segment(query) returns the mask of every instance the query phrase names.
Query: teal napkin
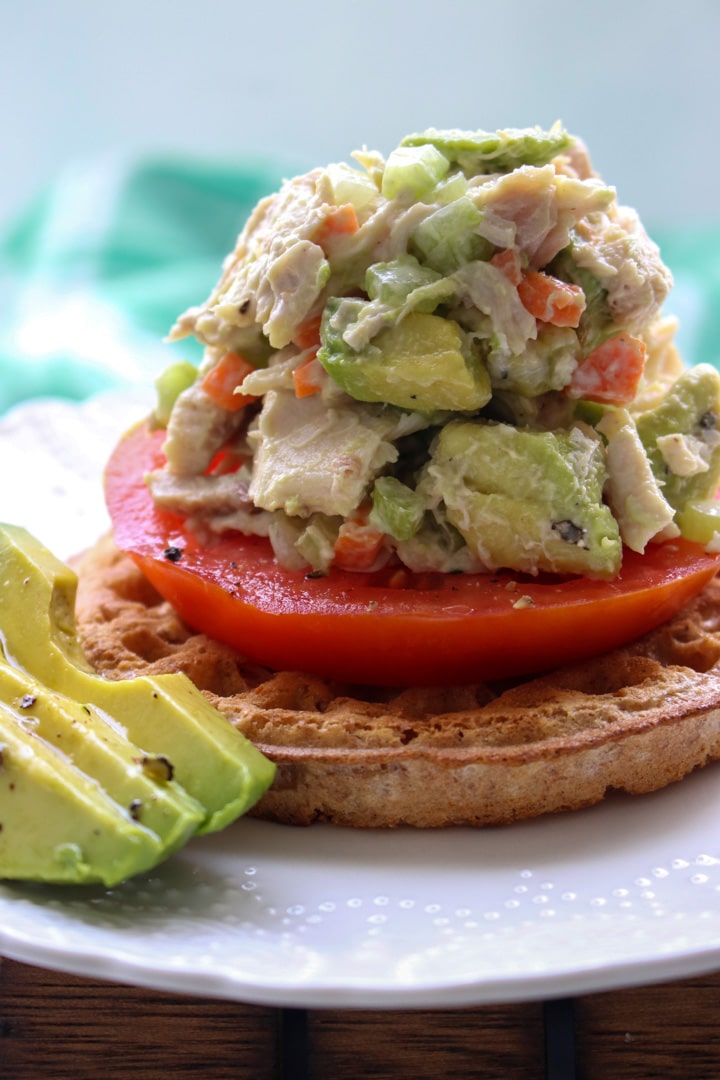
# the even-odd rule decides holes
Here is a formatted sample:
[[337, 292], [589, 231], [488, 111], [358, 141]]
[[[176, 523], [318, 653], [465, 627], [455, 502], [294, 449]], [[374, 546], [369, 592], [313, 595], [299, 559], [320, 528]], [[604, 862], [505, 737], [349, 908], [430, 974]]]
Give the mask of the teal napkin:
[[100, 390], [149, 382], [178, 355], [196, 360], [200, 351], [192, 341], [170, 346], [162, 341], [179, 313], [205, 298], [219, 276], [221, 262], [258, 199], [276, 190], [284, 176], [297, 172], [271, 164], [231, 167], [185, 161], [155, 160], [128, 165], [114, 160], [72, 166], [0, 235], [0, 412], [24, 398], [49, 395], [80, 399]]
[[[49, 395], [81, 400], [99, 390], [150, 383], [171, 360], [181, 357], [196, 360], [200, 350], [192, 340], [168, 346], [163, 339], [176, 317], [190, 305], [203, 301], [219, 276], [220, 263], [256, 202], [301, 168], [268, 163], [235, 166], [183, 160], [153, 160], [129, 163], [112, 159], [72, 165], [0, 235], [0, 413], [24, 398]], [[720, 361], [720, 223], [696, 229], [666, 227], [652, 230], [677, 282], [667, 309], [682, 320], [678, 344], [689, 362]]]
[[665, 306], [665, 311], [678, 317], [680, 324], [677, 341], [686, 363], [706, 362], [720, 367], [720, 222], [704, 226], [662, 227], [651, 229], [651, 234], [660, 247], [664, 260], [673, 272], [675, 285]]

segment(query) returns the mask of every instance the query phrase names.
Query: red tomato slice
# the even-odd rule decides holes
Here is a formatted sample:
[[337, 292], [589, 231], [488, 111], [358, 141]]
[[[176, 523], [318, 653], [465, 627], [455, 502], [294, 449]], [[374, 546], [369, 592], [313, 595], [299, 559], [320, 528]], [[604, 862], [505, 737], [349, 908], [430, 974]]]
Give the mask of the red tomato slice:
[[336, 570], [322, 578], [278, 567], [267, 540], [234, 534], [205, 547], [185, 531], [181, 517], [155, 507], [145, 483], [145, 473], [162, 465], [164, 432], [140, 425], [127, 434], [115, 449], [106, 469], [106, 499], [119, 548], [131, 554], [149, 579], [191, 627], [224, 642], [249, 659], [278, 670], [299, 670], [347, 682], [392, 686], [435, 685], [491, 680], [542, 672], [566, 662], [581, 660], [624, 644], [669, 619], [711, 579], [720, 566], [720, 557], [707, 555], [701, 546], [681, 540], [651, 546], [643, 557], [626, 550], [621, 575], [615, 580], [528, 578], [509, 572], [486, 575], [411, 574], [391, 568], [372, 574]]

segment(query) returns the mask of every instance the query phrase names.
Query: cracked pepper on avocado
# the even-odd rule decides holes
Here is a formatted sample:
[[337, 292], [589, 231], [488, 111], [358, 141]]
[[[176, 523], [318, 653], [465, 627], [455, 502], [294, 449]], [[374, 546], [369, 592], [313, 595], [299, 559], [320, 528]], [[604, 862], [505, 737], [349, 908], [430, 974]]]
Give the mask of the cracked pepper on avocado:
[[180, 361], [161, 376], [156, 421], [167, 426], [164, 466], [147, 477], [156, 506], [180, 513], [202, 542], [232, 531], [268, 538], [279, 563], [288, 569], [369, 571], [394, 563], [411, 571], [556, 573], [608, 579], [620, 573], [624, 547], [642, 553], [648, 544], [680, 536], [707, 544], [715, 534], [714, 496], [720, 472], [720, 375], [708, 364], [685, 369], [673, 342], [675, 322], [661, 313], [673, 279], [634, 211], [618, 204], [615, 192], [595, 173], [583, 143], [558, 126], [496, 132], [430, 131], [406, 137], [386, 160], [374, 150], [355, 152], [355, 165], [335, 164], [293, 179], [256, 207], [207, 302], [185, 313], [171, 330], [173, 340], [193, 334], [206, 348], [199, 369]]

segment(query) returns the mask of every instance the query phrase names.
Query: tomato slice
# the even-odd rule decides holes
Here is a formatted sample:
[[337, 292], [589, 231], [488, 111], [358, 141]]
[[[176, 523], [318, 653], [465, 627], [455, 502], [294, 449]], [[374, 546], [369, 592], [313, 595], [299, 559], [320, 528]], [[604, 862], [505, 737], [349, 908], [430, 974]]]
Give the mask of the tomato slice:
[[164, 432], [140, 425], [132, 429], [117, 446], [106, 468], [106, 499], [118, 547], [132, 555], [145, 574], [189, 626], [224, 642], [249, 659], [278, 670], [297, 670], [347, 682], [398, 687], [484, 681], [542, 672], [566, 662], [582, 660], [628, 642], [670, 618], [708, 582], [720, 567], [720, 557], [708, 555], [700, 545], [681, 540], [651, 546], [644, 556], [626, 550], [621, 573], [615, 580], [529, 578], [510, 572], [482, 575], [412, 574], [392, 567], [376, 573], [338, 571], [320, 577], [279, 567], [267, 540], [234, 534], [204, 547], [185, 529], [181, 516], [155, 508], [144, 479], [147, 472], [162, 465]]

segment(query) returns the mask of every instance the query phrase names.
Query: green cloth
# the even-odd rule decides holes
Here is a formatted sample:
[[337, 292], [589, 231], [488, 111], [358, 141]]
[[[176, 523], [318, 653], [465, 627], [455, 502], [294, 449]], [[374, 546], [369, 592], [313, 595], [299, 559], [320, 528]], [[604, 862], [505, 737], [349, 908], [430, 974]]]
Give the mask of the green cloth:
[[[102, 389], [150, 383], [171, 360], [182, 357], [197, 360], [200, 348], [191, 340], [170, 346], [162, 341], [177, 316], [186, 308], [205, 299], [220, 274], [220, 263], [258, 199], [276, 190], [283, 177], [303, 170], [275, 165], [222, 166], [194, 161], [160, 160], [128, 164], [112, 160], [73, 165], [0, 235], [0, 412], [28, 397], [49, 395], [80, 399]], [[677, 281], [666, 310], [681, 318], [679, 344], [687, 361], [720, 361], [720, 224], [711, 227], [679, 230], [668, 227], [652, 230]]]
[[660, 247], [663, 258], [673, 272], [675, 285], [663, 310], [678, 317], [680, 324], [677, 341], [686, 363], [706, 362], [720, 367], [720, 222], [703, 227], [698, 226], [678, 228], [667, 226], [649, 230]]
[[170, 346], [162, 341], [180, 312], [206, 298], [220, 274], [220, 264], [257, 201], [278, 188], [282, 178], [295, 172], [272, 164], [242, 167], [159, 160], [128, 166], [113, 160], [73, 166], [28, 207], [0, 238], [0, 412], [24, 398], [46, 395], [82, 399], [99, 390], [148, 383], [175, 358], [198, 359], [200, 349], [193, 340]]

